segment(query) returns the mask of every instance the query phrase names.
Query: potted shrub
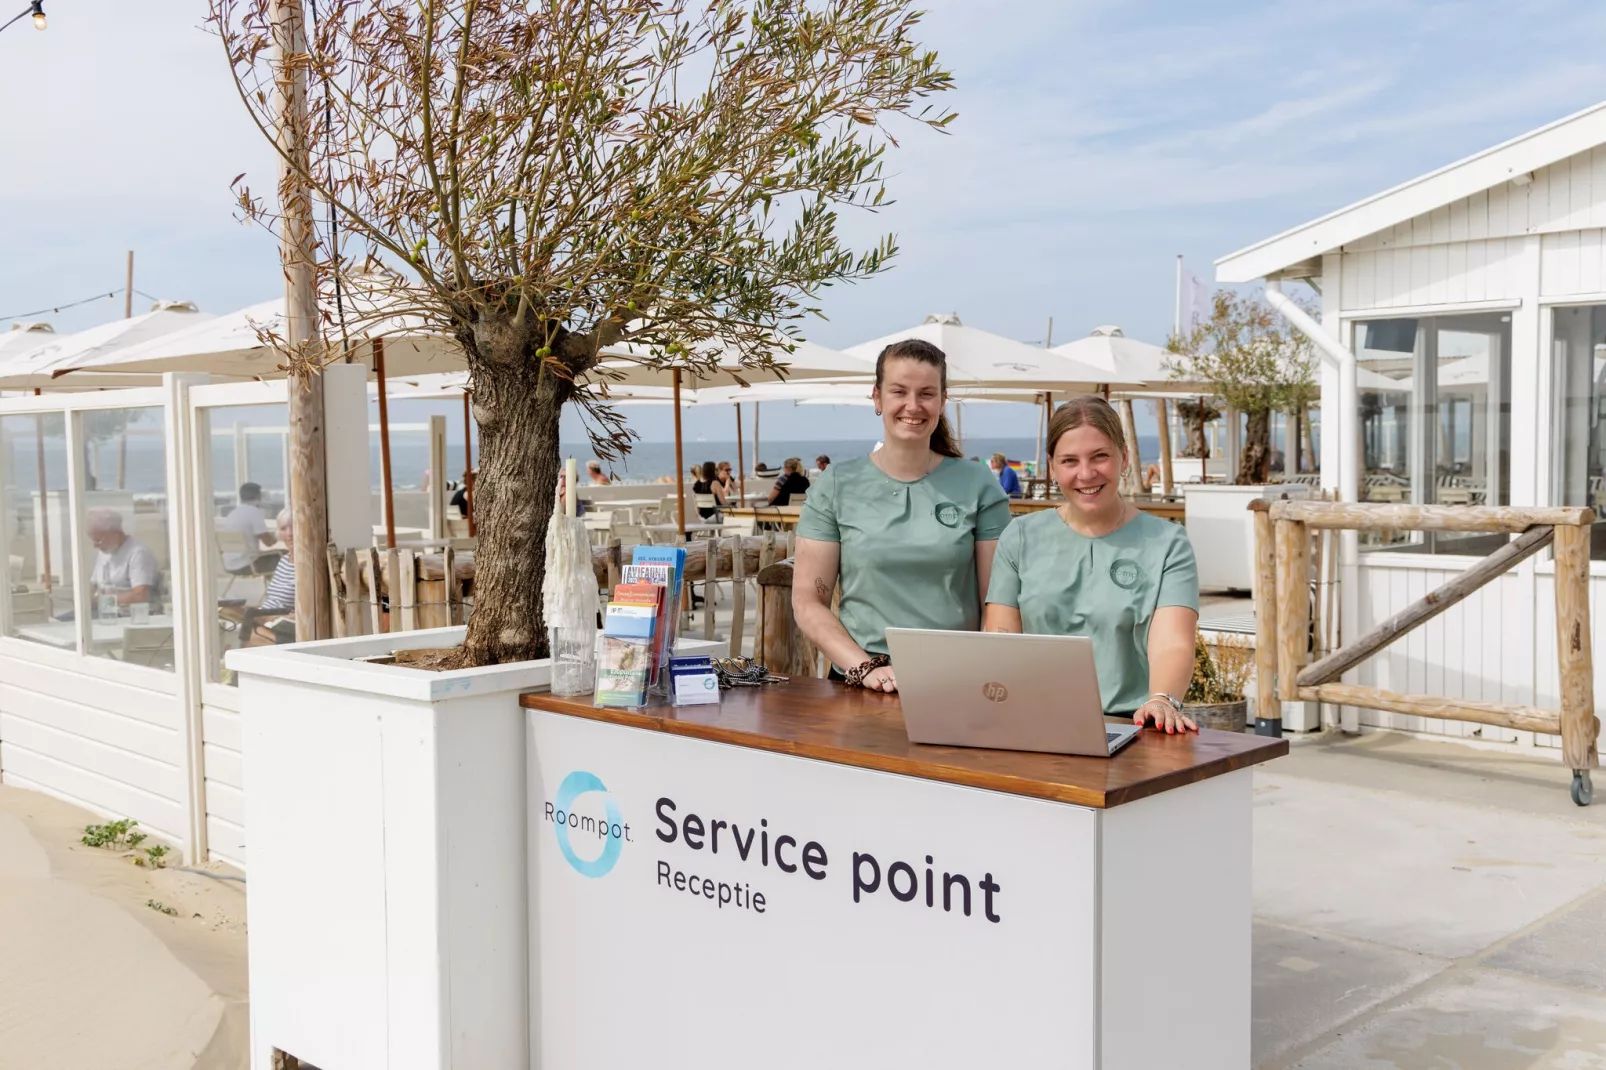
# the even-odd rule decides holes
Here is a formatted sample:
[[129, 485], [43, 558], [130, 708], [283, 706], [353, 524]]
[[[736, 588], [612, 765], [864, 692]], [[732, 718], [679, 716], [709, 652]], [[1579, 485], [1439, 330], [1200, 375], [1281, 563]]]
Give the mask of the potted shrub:
[[[1203, 588], [1252, 590], [1254, 578], [1252, 524], [1246, 508], [1257, 497], [1306, 496], [1309, 489], [1299, 484], [1269, 484], [1271, 418], [1274, 412], [1302, 413], [1320, 396], [1316, 375], [1317, 356], [1310, 340], [1288, 326], [1260, 297], [1222, 290], [1215, 293], [1208, 318], [1197, 321], [1190, 330], [1170, 337], [1167, 348], [1176, 356], [1165, 365], [1172, 379], [1206, 384], [1210, 396], [1223, 404], [1231, 419], [1245, 418], [1244, 438], [1231, 484], [1183, 484], [1186, 521], [1196, 554], [1199, 582]], [[1212, 407], [1208, 402], [1182, 409], [1185, 421], [1197, 420], [1198, 433], [1189, 422], [1189, 449], [1203, 450], [1203, 421]]]
[[1253, 649], [1247, 640], [1230, 636], [1222, 636], [1215, 641], [1214, 653], [1202, 637], [1197, 639], [1193, 676], [1184, 698], [1184, 713], [1202, 727], [1233, 732], [1244, 732], [1248, 724], [1248, 701], [1244, 693], [1255, 666]]

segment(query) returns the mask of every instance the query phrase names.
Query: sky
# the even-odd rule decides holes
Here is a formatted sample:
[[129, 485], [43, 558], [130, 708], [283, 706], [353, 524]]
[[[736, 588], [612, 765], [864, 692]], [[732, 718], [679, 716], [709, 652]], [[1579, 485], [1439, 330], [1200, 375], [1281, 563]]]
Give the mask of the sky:
[[[1169, 0], [931, 0], [921, 36], [957, 78], [942, 103], [960, 114], [945, 136], [905, 124], [887, 162], [892, 206], [844, 217], [844, 232], [859, 245], [896, 232], [902, 253], [884, 276], [824, 294], [827, 321], [809, 324], [810, 340], [839, 348], [894, 331], [939, 311], [1024, 342], [1069, 341], [1104, 323], [1160, 344], [1172, 325], [1175, 256], [1208, 281], [1215, 258], [1606, 98], [1606, 61], [1581, 43], [1606, 39], [1606, 6], [1587, 0], [1525, 0], [1518, 18], [1507, 0], [1354, 0], [1328, 5], [1258, 0], [1206, 5]], [[236, 95], [219, 42], [204, 30], [205, 4], [196, 0], [47, 0], [51, 28], [39, 34], [24, 20], [0, 34], [0, 131], [0, 319], [122, 288], [126, 250], [135, 249], [136, 311], [154, 297], [189, 300], [217, 314], [276, 296], [282, 289], [273, 239], [235, 219], [228, 184], [244, 171], [258, 190], [272, 188], [272, 155]], [[766, 438], [875, 438], [879, 424], [868, 409], [768, 404], [764, 412]], [[1017, 405], [967, 411], [967, 433], [1017, 434], [1033, 417]], [[121, 316], [121, 295], [39, 317], [71, 331]], [[731, 413], [712, 409], [687, 414], [687, 434], [730, 438]], [[637, 406], [628, 417], [646, 441], [669, 437], [668, 409]]]

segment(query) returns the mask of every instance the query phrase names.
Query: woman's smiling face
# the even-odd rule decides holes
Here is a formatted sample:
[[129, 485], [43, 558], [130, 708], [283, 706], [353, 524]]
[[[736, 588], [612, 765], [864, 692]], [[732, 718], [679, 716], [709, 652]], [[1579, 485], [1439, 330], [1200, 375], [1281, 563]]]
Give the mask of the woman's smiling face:
[[1053, 447], [1051, 458], [1052, 475], [1070, 507], [1080, 513], [1092, 515], [1100, 514], [1119, 503], [1119, 483], [1125, 460], [1108, 436], [1088, 423], [1063, 432]]
[[943, 412], [944, 400], [940, 368], [912, 358], [895, 357], [884, 361], [881, 386], [872, 394], [882, 412], [886, 440], [928, 443]]

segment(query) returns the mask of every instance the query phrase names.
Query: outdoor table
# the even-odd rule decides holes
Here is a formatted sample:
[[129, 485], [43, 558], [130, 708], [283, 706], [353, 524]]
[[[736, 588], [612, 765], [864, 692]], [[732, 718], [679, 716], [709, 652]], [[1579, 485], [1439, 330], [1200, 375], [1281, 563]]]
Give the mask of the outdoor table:
[[[1185, 523], [1185, 505], [1183, 499], [1147, 498], [1140, 497], [1127, 499], [1140, 510], [1160, 518], [1180, 523]], [[1011, 498], [1010, 503], [1011, 515], [1022, 515], [1057, 508], [1064, 503], [1064, 498], [1042, 499], [1021, 499]]]
[[899, 698], [799, 676], [787, 684], [724, 692], [721, 704], [632, 710], [596, 708], [590, 699], [525, 693], [528, 782], [531, 1064], [542, 1066], [839, 1068], [1021, 1066], [1238, 1070], [1251, 1064], [1251, 766], [1288, 752], [1285, 740], [1209, 731], [1172, 737], [1150, 730], [1112, 759], [916, 745], [906, 739]]
[[753, 519], [760, 523], [773, 523], [785, 529], [795, 528], [802, 514], [802, 506], [765, 506], [747, 508], [733, 507], [723, 511], [727, 520], [742, 519]]
[[642, 530], [657, 535], [679, 535], [688, 539], [703, 532], [716, 535], [741, 526], [724, 521], [709, 521], [693, 522], [689, 521], [684, 528], [672, 523], [649, 525], [645, 525]]
[[658, 507], [662, 504], [663, 498], [641, 499], [595, 500], [581, 495], [580, 500], [586, 503], [586, 508], [589, 513], [618, 511], [626, 513], [627, 523], [636, 524], [639, 510]]
[[[151, 615], [147, 620], [136, 625], [131, 617], [121, 617], [115, 620], [98, 619], [92, 620], [90, 649], [92, 653], [103, 653], [121, 646], [126, 629], [131, 626], [172, 629], [173, 625], [172, 615]], [[15, 626], [15, 632], [19, 638], [66, 650], [75, 649], [77, 640], [76, 624], [72, 621], [51, 621], [44, 623]]]

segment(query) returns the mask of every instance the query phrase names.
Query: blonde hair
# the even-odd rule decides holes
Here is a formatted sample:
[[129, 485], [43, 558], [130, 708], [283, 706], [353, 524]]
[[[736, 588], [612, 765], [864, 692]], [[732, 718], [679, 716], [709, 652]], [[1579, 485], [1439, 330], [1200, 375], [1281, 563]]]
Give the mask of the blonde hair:
[[1127, 445], [1121, 421], [1113, 407], [1104, 399], [1095, 395], [1082, 395], [1056, 407], [1050, 419], [1048, 429], [1048, 454], [1051, 459], [1060, 438], [1069, 431], [1082, 426], [1089, 426], [1108, 437], [1125, 464]]

